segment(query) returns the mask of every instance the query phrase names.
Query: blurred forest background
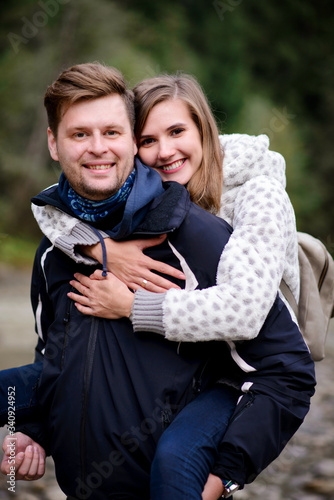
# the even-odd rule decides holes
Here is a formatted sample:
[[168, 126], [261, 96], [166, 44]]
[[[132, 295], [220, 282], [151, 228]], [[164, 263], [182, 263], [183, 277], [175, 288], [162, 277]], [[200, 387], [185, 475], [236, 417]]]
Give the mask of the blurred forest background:
[[184, 71], [195, 75], [203, 86], [213, 108], [221, 133], [267, 134], [270, 138], [271, 148], [283, 154], [287, 163], [287, 189], [294, 206], [299, 230], [309, 232], [323, 241], [334, 254], [334, 160], [333, 155], [334, 133], [334, 7], [330, 0], [307, 1], [303, 0], [170, 0], [166, 2], [153, 0], [12, 0], [1, 4], [0, 75], [0, 106], [2, 118], [0, 122], [0, 260], [22, 260], [28, 247], [33, 249], [41, 236], [30, 212], [30, 198], [45, 186], [58, 181], [59, 170], [49, 157], [46, 138], [46, 120], [42, 101], [45, 90], [61, 71], [72, 64], [97, 60], [118, 67], [124, 74], [130, 85], [161, 72]]

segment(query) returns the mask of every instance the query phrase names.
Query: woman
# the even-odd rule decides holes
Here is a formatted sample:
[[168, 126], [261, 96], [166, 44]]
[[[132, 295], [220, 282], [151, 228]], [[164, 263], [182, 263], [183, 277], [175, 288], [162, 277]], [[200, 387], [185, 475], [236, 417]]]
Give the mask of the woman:
[[[235, 159], [237, 150], [251, 140], [251, 145], [244, 158], [257, 157], [262, 175], [253, 175], [256, 165], [250, 165], [238, 172], [235, 168], [228, 181], [233, 179], [223, 196], [224, 218], [233, 223], [234, 232], [221, 258], [216, 287], [203, 291], [170, 290], [165, 294], [155, 295], [137, 291], [133, 312], [134, 328], [166, 333], [167, 339], [180, 341], [213, 340], [249, 340], [258, 334], [273, 302], [284, 270], [291, 284], [298, 273], [294, 273], [294, 234], [295, 229], [293, 211], [283, 188], [277, 180], [266, 176], [268, 165], [262, 165], [267, 149], [266, 140], [234, 136], [222, 139], [226, 141], [224, 167], [229, 156]], [[163, 179], [175, 180], [187, 185], [193, 200], [213, 212], [218, 210], [221, 187], [221, 155], [215, 125], [204, 99], [199, 96], [199, 88], [192, 78], [163, 77], [138, 84], [135, 90], [138, 104], [138, 121], [136, 131], [140, 155], [143, 161], [160, 172]], [[77, 276], [79, 281], [71, 283], [85, 296], [69, 295], [77, 301], [77, 306], [83, 313], [114, 317], [120, 312], [110, 310], [110, 305], [101, 306], [101, 300], [93, 297], [101, 284], [107, 295], [119, 295], [128, 306], [122, 309], [120, 316], [130, 315], [133, 294], [110, 276], [105, 281], [93, 282], [82, 276]], [[160, 471], [166, 450], [175, 439], [177, 425], [180, 439], [189, 420], [186, 414], [175, 420], [163, 437], [153, 468], [152, 498], [162, 498], [166, 491], [165, 476], [176, 471]], [[144, 272], [125, 281], [134, 290], [140, 284], [152, 290], [166, 286], [165, 281], [157, 280], [149, 270], [160, 268], [144, 258]], [[206, 410], [205, 426], [209, 428], [207, 415], [213, 416], [212, 406], [208, 406], [207, 394], [203, 394], [187, 407], [193, 421]], [[217, 449], [222, 438], [224, 427], [218, 410], [217, 425], [221, 433], [216, 435], [213, 449]], [[86, 239], [89, 229], [71, 223], [71, 238], [83, 231]], [[134, 244], [109, 242], [112, 248], [120, 247], [124, 265], [124, 250]], [[112, 249], [110, 268], [117, 274], [117, 253]], [[154, 323], [150, 311], [144, 310], [144, 317], [138, 316], [142, 302], [156, 314]], [[217, 393], [209, 391], [210, 405], [217, 402], [219, 389], [215, 388]], [[215, 458], [211, 451], [205, 465], [209, 472]], [[166, 478], [167, 487], [175, 487], [175, 476]], [[43, 228], [43, 209], [35, 213]], [[272, 262], [268, 261], [268, 248], [274, 253]], [[91, 241], [73, 240], [68, 243], [74, 248], [73, 242], [82, 243]], [[282, 164], [277, 177], [283, 179]], [[216, 494], [223, 492], [221, 480]], [[57, 239], [56, 244], [61, 245], [66, 239]], [[291, 287], [297, 293], [298, 282]], [[194, 441], [194, 427], [189, 438]], [[255, 209], [259, 215], [255, 221]], [[297, 428], [291, 427], [290, 432], [294, 432]], [[255, 308], [260, 298], [260, 307]], [[192, 316], [197, 308], [197, 317]], [[141, 242], [138, 247], [147, 245]]]

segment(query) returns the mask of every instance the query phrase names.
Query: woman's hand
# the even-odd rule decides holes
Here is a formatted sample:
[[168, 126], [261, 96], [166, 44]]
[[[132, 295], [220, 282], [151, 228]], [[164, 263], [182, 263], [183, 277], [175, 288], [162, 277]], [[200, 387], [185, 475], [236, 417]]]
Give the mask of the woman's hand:
[[[155, 238], [120, 242], [116, 242], [108, 238], [104, 239], [107, 250], [107, 268], [112, 273], [131, 289], [136, 291], [140, 286], [152, 292], [165, 292], [171, 288], [178, 288], [180, 287], [151, 271], [155, 271], [179, 279], [185, 279], [184, 274], [178, 270], [168, 265], [150, 258], [143, 253], [143, 250], [152, 246], [160, 245], [166, 238], [166, 234]], [[81, 247], [83, 252], [87, 255], [94, 258], [102, 264], [102, 248], [100, 242], [97, 245]]]
[[108, 273], [107, 277], [102, 277], [102, 271], [96, 270], [90, 278], [78, 273], [73, 276], [76, 278], [69, 283], [82, 295], [72, 292], [68, 293], [68, 297], [75, 301], [75, 305], [80, 312], [87, 315], [91, 315], [109, 319], [118, 319], [122, 317], [129, 317], [134, 299], [134, 294], [128, 288], [128, 287], [112, 274]]
[[12, 435], [7, 435], [4, 440], [2, 446], [4, 453], [1, 465], [1, 472], [5, 475], [9, 474], [12, 470], [13, 465], [15, 468], [15, 478], [18, 480], [35, 480], [39, 479], [44, 475], [45, 469], [45, 451], [39, 444], [35, 442], [28, 436], [19, 432]]

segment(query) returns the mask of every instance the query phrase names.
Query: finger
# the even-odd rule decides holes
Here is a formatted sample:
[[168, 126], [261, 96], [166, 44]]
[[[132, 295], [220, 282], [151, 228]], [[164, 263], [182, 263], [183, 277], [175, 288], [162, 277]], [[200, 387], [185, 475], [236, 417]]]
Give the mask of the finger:
[[67, 295], [70, 299], [86, 307], [91, 305], [90, 300], [89, 298], [83, 295], [79, 295], [73, 292], [69, 292]]
[[26, 449], [24, 453], [23, 462], [22, 460], [21, 465], [17, 466], [16, 471], [18, 478], [22, 478], [26, 475], [27, 475], [30, 469], [34, 455], [34, 450], [33, 446], [29, 445]]
[[144, 283], [144, 279], [142, 279], [138, 278], [138, 283], [134, 282], [130, 282], [128, 286], [128, 288], [134, 292], [140, 289], [144, 289], [150, 292], [159, 293], [165, 293], [171, 288], [179, 289], [181, 288], [167, 280], [166, 281], [167, 284], [166, 287], [162, 287], [158, 286], [151, 282], [145, 279], [145, 286]]
[[24, 452], [22, 451], [15, 456], [14, 464], [12, 458], [8, 459], [9, 458], [6, 459], [4, 458], [1, 465], [1, 472], [4, 474], [8, 474], [12, 471], [12, 467], [14, 466], [16, 471], [19, 469], [24, 459]]
[[78, 281], [72, 280], [71, 282], [70, 280], [70, 285], [77, 290], [80, 294], [85, 295], [88, 293], [89, 289], [89, 288]]
[[89, 278], [91, 279], [98, 280], [105, 280], [106, 278], [106, 276], [103, 276], [102, 271], [100, 270], [95, 270], [93, 274], [91, 274]]
[[14, 464], [12, 457], [9, 458], [5, 455], [3, 458], [1, 465], [1, 472], [5, 475], [10, 473], [12, 469], [10, 468], [14, 466], [16, 471], [18, 470], [18, 469], [21, 465], [24, 459], [24, 452], [19, 452], [15, 457], [15, 459]]
[[78, 310], [80, 312], [83, 314], [88, 315], [95, 316], [95, 314], [92, 308], [83, 305], [77, 302], [75, 302], [75, 306]]
[[45, 471], [45, 456], [41, 453], [40, 452], [39, 459], [39, 464], [37, 472], [37, 476], [40, 477], [42, 477], [44, 475]]
[[[172, 286], [166, 287], [168, 288], [160, 287], [158, 286], [146, 280], [144, 280], [147, 281], [144, 287], [142, 284], [140, 287], [138, 287], [146, 290], [150, 292], [159, 293], [166, 293], [171, 287]], [[172, 288], [176, 288], [179, 289], [181, 288], [176, 286], [176, 285]], [[169, 282], [168, 281], [169, 285], [173, 284], [170, 282]]]
[[147, 271], [143, 277], [138, 280], [139, 285], [144, 288], [150, 291], [159, 293], [164, 292], [172, 288], [176, 289], [180, 289], [180, 286], [169, 280], [160, 276], [155, 273]]
[[[153, 270], [166, 275], [179, 279], [185, 280], [186, 278], [185, 274], [182, 271], [162, 262], [158, 261], [146, 256], [144, 256], [143, 263], [142, 261], [143, 266], [147, 267], [148, 270]], [[155, 284], [154, 276], [152, 276], [152, 280]]]
[[26, 476], [30, 478], [34, 478], [36, 475], [39, 467], [40, 455], [37, 446], [34, 446], [33, 449], [33, 454], [30, 466], [28, 471], [26, 474]]
[[181, 279], [185, 280], [186, 278], [185, 274], [181, 271], [167, 264], [162, 263], [162, 262], [151, 259], [152, 260], [150, 269], [169, 276], [173, 277], [177, 279]]
[[75, 279], [84, 286], [88, 288], [89, 288], [90, 284], [90, 278], [80, 273], [75, 273], [74, 276]]

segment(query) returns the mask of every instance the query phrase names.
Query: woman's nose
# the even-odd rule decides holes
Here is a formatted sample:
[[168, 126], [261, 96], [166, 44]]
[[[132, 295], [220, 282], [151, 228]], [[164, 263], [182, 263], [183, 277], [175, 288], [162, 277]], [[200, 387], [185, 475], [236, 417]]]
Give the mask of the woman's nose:
[[175, 147], [169, 142], [171, 141], [160, 141], [158, 155], [160, 160], [166, 160], [172, 157], [175, 153]]

